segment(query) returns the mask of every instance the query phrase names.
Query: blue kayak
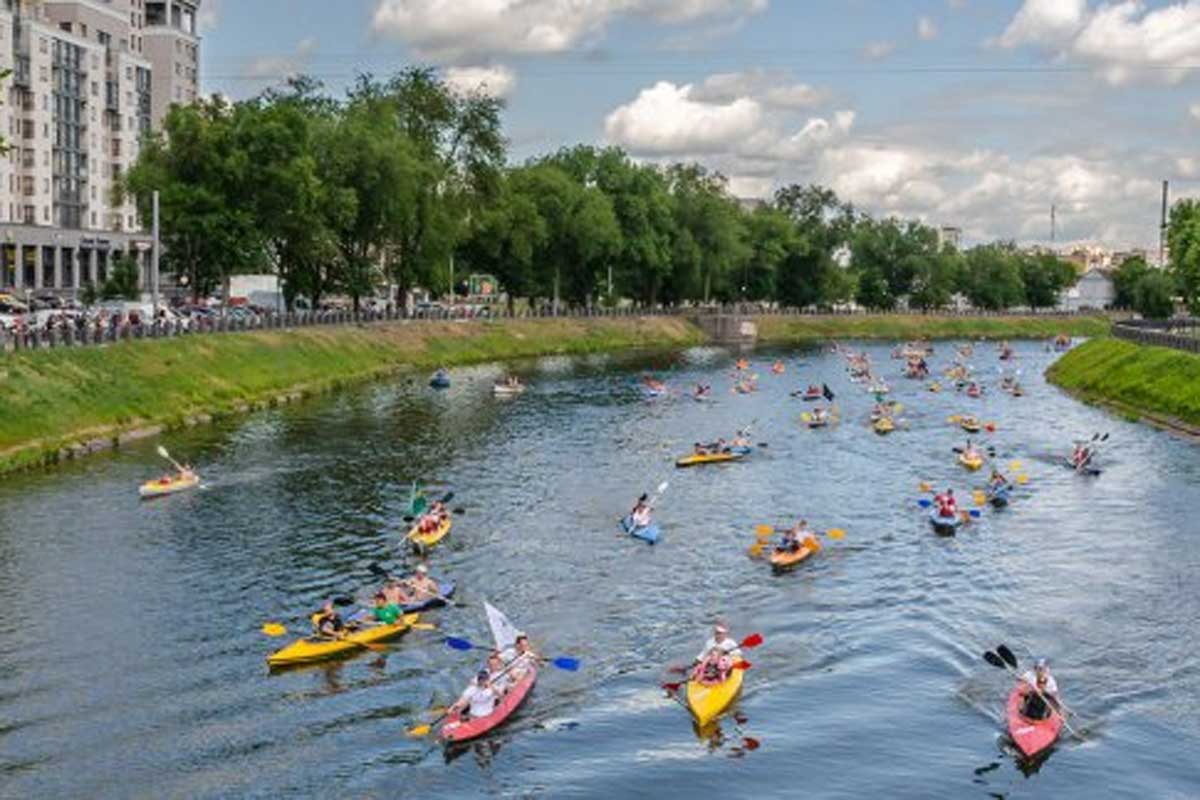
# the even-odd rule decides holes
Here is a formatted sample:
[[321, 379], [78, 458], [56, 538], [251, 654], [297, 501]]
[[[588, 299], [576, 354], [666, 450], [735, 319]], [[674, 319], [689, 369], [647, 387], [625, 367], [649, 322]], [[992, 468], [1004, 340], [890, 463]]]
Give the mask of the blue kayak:
[[751, 446], [736, 446], [727, 448], [728, 452], [740, 455], [749, 455], [753, 449]]
[[956, 515], [952, 517], [945, 517], [940, 515], [936, 505], [930, 509], [929, 517], [932, 525], [936, 533], [944, 535], [951, 535], [955, 534], [958, 528], [962, 526], [963, 522], [961, 515]]
[[652, 545], [658, 542], [660, 535], [660, 529], [656, 522], [646, 527], [637, 527], [633, 525], [632, 516], [626, 516], [620, 523], [623, 530], [632, 537], [642, 540]]
[[444, 371], [438, 371], [431, 379], [429, 384], [432, 388], [439, 389], [445, 389], [449, 388], [451, 384], [449, 375]]
[[987, 501], [995, 508], [1001, 508], [1007, 506], [1009, 502], [1010, 488], [1007, 484], [991, 490], [987, 494]]
[[448, 598], [452, 596], [456, 587], [454, 581], [438, 581], [439, 592], [443, 596], [430, 598], [414, 603], [402, 606], [403, 613], [413, 613], [436, 607], [442, 606], [446, 604], [446, 600], [442, 598]]

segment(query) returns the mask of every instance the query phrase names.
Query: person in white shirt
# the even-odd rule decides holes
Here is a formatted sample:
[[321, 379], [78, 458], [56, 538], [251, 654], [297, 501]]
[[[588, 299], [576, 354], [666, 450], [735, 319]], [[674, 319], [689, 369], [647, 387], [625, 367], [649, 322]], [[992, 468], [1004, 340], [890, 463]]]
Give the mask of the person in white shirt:
[[651, 514], [651, 507], [647, 501], [647, 496], [643, 494], [632, 511], [631, 516], [632, 523], [635, 528], [645, 528], [650, 526], [652, 521]]
[[1058, 692], [1057, 683], [1049, 669], [1046, 659], [1040, 659], [1036, 662], [1034, 670], [1025, 672], [1021, 677], [1024, 682], [1038, 691], [1029, 693], [1023, 714], [1032, 719], [1044, 719], [1049, 716], [1048, 702], [1054, 711], [1059, 711]]
[[487, 669], [482, 669], [478, 672], [476, 681], [467, 688], [455, 704], [452, 710], [460, 712], [463, 717], [475, 719], [487, 716], [493, 712], [498, 699], [496, 693], [489, 683], [489, 673]]
[[694, 672], [698, 679], [710, 682], [722, 680], [735, 662], [741, 660], [741, 653], [738, 643], [728, 635], [728, 628], [719, 622], [714, 628], [713, 635], [705, 644], [704, 648], [696, 659], [696, 668]]

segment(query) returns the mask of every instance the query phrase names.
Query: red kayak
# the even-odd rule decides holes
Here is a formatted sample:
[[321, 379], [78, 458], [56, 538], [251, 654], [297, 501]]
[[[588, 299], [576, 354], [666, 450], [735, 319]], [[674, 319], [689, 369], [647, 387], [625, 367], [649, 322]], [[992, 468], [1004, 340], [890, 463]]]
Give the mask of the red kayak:
[[446, 743], [463, 742], [482, 736], [505, 722], [518, 708], [532, 689], [537, 677], [536, 664], [530, 663], [526, 673], [508, 691], [501, 699], [491, 714], [479, 718], [463, 720], [458, 712], [448, 716], [440, 732], [441, 739]]
[[1026, 697], [1031, 691], [1031, 687], [1023, 681], [1015, 686], [1008, 698], [1006, 712], [1009, 735], [1020, 751], [1028, 758], [1033, 758], [1052, 746], [1058, 739], [1063, 723], [1062, 717], [1058, 712], [1051, 710], [1049, 718], [1041, 720], [1035, 720], [1023, 715]]

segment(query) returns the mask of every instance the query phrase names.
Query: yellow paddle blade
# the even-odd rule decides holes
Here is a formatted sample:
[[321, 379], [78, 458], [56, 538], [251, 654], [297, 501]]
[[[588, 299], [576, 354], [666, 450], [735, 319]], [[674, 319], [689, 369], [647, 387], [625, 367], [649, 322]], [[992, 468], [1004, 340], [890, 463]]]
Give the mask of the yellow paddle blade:
[[766, 545], [761, 543], [753, 545], [749, 548], [749, 555], [753, 558], [761, 557]]
[[1025, 485], [1028, 481], [1028, 476], [1024, 474], [1021, 474], [1016, 477], [1017, 483], [1021, 485]]
[[430, 623], [412, 623], [409, 627], [415, 630], [437, 630], [437, 625]]
[[774, 531], [773, 525], [760, 524], [755, 527], [755, 533], [760, 536], [768, 536], [773, 535]]
[[803, 412], [801, 415], [801, 419], [806, 422], [812, 421], [812, 415], [808, 412]]
[[285, 626], [281, 624], [272, 622], [267, 622], [261, 628], [263, 634], [274, 637], [285, 635], [287, 631]]
[[402, 616], [401, 619], [404, 623], [411, 626], [416, 624], [419, 620], [419, 613], [410, 613]]
[[919, 485], [919, 490], [922, 492], [929, 492], [933, 491], [932, 485], [928, 482], [922, 481]]
[[826, 531], [825, 535], [829, 538], [835, 540], [841, 540], [845, 538], [846, 534], [844, 530], [836, 528]]
[[979, 490], [975, 490], [973, 494], [973, 500], [977, 506], [982, 506], [986, 504], [986, 496], [985, 492]]
[[1018, 460], [1013, 460], [1009, 465], [1009, 470], [1013, 472], [1019, 472], [1022, 468], [1022, 463]]
[[962, 420], [962, 415], [953, 415], [947, 418], [948, 423], [953, 424], [959, 424]]
[[424, 724], [413, 727], [407, 731], [407, 735], [411, 737], [422, 737], [429, 734], [432, 726], [427, 724]]

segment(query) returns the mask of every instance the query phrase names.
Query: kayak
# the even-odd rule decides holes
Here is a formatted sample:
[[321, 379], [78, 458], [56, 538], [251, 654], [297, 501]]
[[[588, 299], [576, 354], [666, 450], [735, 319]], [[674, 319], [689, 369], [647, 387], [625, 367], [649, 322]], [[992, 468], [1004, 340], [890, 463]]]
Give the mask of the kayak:
[[438, 735], [447, 744], [468, 741], [484, 735], [504, 723], [520, 706], [533, 688], [537, 678], [537, 668], [535, 663], [528, 663], [526, 672], [509, 689], [498, 702], [492, 713], [482, 717], [464, 720], [458, 712], [449, 714]]
[[681, 468], [714, 463], [720, 463], [740, 460], [745, 457], [746, 453], [742, 452], [734, 452], [731, 450], [727, 452], [717, 453], [691, 454], [680, 458], [676, 460], [676, 467]]
[[890, 418], [884, 417], [877, 420], [873, 425], [874, 431], [878, 434], [885, 435], [894, 431], [895, 429], [895, 424]]
[[200, 479], [195, 473], [187, 475], [178, 475], [172, 478], [161, 478], [146, 482], [139, 487], [139, 496], [143, 499], [150, 499], [169, 495], [193, 488], [200, 483]]
[[657, 543], [660, 537], [660, 529], [657, 523], [652, 522], [650, 525], [642, 527], [634, 526], [631, 515], [622, 519], [620, 524], [624, 532], [635, 538], [642, 540], [652, 545]]
[[1069, 469], [1080, 474], [1091, 476], [1099, 476], [1103, 470], [1086, 464], [1083, 468], [1076, 468], [1076, 467], [1070, 458], [1064, 458], [1063, 461], [1064, 466]]
[[781, 571], [793, 567], [806, 560], [817, 552], [821, 548], [811, 548], [806, 544], [802, 544], [800, 548], [794, 552], [774, 550], [769, 557], [769, 562], [776, 571]]
[[814, 429], [828, 426], [829, 422], [828, 418], [821, 419], [819, 420], [815, 418], [811, 418], [805, 421], [808, 427]]
[[980, 432], [982, 430], [982, 426], [979, 422], [963, 419], [960, 424], [963, 430], [969, 433], [975, 434]]
[[448, 374], [442, 371], [439, 371], [431, 378], [429, 383], [430, 387], [437, 389], [446, 389], [450, 387], [451, 382]]
[[455, 583], [451, 581], [437, 581], [440, 597], [432, 597], [412, 603], [401, 606], [401, 610], [406, 614], [422, 611], [432, 608], [444, 606], [449, 598], [454, 594], [456, 587]]
[[807, 402], [808, 401], [818, 401], [823, 399], [823, 395], [820, 391], [813, 393], [806, 392], [802, 395], [802, 399]]
[[439, 527], [435, 531], [428, 533], [419, 533], [419, 527], [420, 521], [418, 520], [410, 530], [406, 538], [413, 543], [414, 547], [427, 548], [437, 544], [449, 533], [452, 526], [452, 519], [448, 514]]
[[982, 394], [982, 390], [978, 388], [968, 388], [966, 393], [968, 397], [973, 398], [980, 398]]
[[393, 625], [377, 625], [346, 634], [342, 639], [331, 639], [320, 637], [312, 637], [300, 639], [269, 655], [267, 660], [269, 667], [283, 667], [316, 662], [350, 654], [363, 649], [364, 645], [380, 642], [406, 633], [420, 616], [416, 614], [406, 614]]
[[1024, 682], [1019, 682], [1012, 690], [1006, 703], [1006, 713], [1008, 732], [1014, 743], [1025, 757], [1030, 758], [1037, 756], [1050, 747], [1057, 741], [1064, 722], [1058, 712], [1051, 710], [1048, 718], [1041, 720], [1032, 719], [1022, 713], [1031, 687]]
[[942, 388], [940, 383], [935, 382], [928, 385], [928, 390], [935, 393], [940, 392]]
[[495, 396], [513, 396], [526, 392], [526, 386], [522, 384], [515, 385], [501, 384], [495, 384], [493, 387], [493, 392]]
[[729, 675], [724, 681], [714, 684], [708, 684], [689, 679], [686, 686], [686, 703], [701, 728], [716, 718], [731, 705], [740, 691], [743, 679], [743, 670], [731, 669]]
[[961, 514], [950, 517], [941, 516], [935, 505], [930, 511], [929, 515], [930, 521], [936, 533], [943, 535], [954, 535], [958, 529], [964, 524]]
[[969, 457], [965, 452], [959, 455], [958, 462], [971, 471], [977, 471], [983, 466], [984, 460], [982, 456]]

